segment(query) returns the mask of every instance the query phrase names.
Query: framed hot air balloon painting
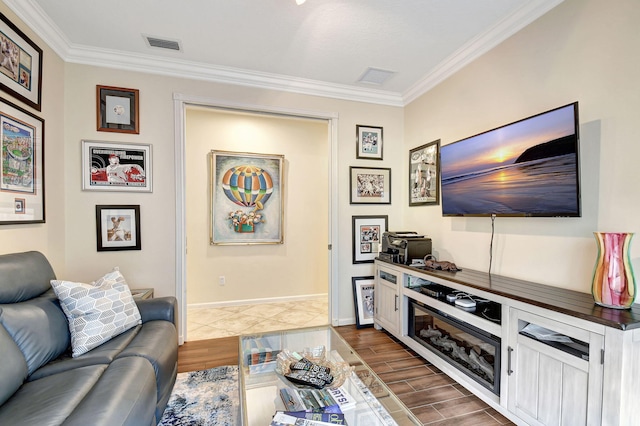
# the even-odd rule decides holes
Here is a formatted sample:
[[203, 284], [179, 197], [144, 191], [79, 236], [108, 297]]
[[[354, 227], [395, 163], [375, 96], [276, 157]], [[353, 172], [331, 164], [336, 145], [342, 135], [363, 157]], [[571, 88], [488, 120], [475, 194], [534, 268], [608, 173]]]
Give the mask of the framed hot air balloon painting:
[[210, 155], [210, 213], [211, 217], [210, 236], [210, 245], [282, 244], [284, 240], [283, 231], [284, 212], [283, 191], [283, 175], [284, 155], [245, 153], [211, 150]]

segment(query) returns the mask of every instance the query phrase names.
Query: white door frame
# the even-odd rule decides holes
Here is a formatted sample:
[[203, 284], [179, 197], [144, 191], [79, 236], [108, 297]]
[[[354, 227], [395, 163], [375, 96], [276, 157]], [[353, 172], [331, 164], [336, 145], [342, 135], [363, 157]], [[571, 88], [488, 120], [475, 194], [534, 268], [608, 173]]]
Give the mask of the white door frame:
[[338, 200], [337, 180], [338, 150], [338, 114], [297, 109], [292, 109], [261, 105], [238, 104], [222, 100], [174, 93], [175, 153], [176, 208], [176, 295], [178, 306], [178, 324], [179, 344], [184, 344], [187, 330], [186, 321], [187, 304], [186, 299], [186, 201], [185, 187], [186, 135], [186, 107], [191, 106], [199, 106], [276, 115], [326, 120], [329, 127], [328, 154], [329, 198], [328, 235], [329, 320], [332, 325], [338, 325], [339, 316], [338, 289], [338, 247], [335, 243], [337, 234]]

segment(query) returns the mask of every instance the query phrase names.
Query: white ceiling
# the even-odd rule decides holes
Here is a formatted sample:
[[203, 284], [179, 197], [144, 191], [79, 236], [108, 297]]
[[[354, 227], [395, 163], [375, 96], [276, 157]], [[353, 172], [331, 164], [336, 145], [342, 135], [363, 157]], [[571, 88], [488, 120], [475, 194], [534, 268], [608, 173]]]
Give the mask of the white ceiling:
[[[2, 0], [66, 61], [213, 81], [385, 104], [402, 106], [424, 93], [447, 77], [545, 13], [564, 0], [308, 0], [300, 7], [292, 0]], [[363, 83], [358, 81], [369, 67], [392, 72], [392, 76], [382, 84]], [[148, 46], [144, 35], [180, 42], [179, 52]]]

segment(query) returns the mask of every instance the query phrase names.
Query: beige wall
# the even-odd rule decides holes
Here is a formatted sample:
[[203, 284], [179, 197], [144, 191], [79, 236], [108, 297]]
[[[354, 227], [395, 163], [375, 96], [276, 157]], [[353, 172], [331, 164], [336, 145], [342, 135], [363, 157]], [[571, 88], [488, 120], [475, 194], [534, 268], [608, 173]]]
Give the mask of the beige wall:
[[[187, 300], [189, 304], [201, 304], [316, 295], [328, 296], [328, 220], [329, 180], [328, 176], [329, 122], [322, 120], [308, 120], [233, 112], [209, 108], [191, 108], [186, 111], [186, 187], [187, 221]], [[254, 245], [209, 245], [210, 217], [209, 154], [212, 150], [284, 155], [284, 244]], [[230, 201], [225, 205], [215, 206], [223, 213], [241, 208]], [[227, 282], [223, 287], [219, 285], [219, 276], [224, 276]], [[273, 223], [275, 217], [265, 217]]]
[[[350, 277], [372, 275], [371, 264], [351, 264], [351, 215], [388, 214], [390, 229], [412, 229], [432, 235], [436, 254], [463, 267], [487, 270], [491, 220], [479, 218], [442, 218], [440, 207], [408, 207], [407, 180], [407, 150], [440, 137], [444, 144], [576, 100], [580, 101], [583, 217], [571, 219], [533, 219], [499, 218], [496, 222], [494, 272], [588, 292], [596, 245], [590, 232], [612, 230], [638, 231], [640, 175], [635, 164], [640, 155], [640, 131], [636, 123], [640, 108], [635, 71], [639, 69], [637, 29], [639, 9], [633, 0], [619, 1], [614, 9], [599, 1], [568, 0], [404, 109], [81, 65], [63, 62], [1, 3], [0, 10], [44, 49], [43, 110], [46, 131], [45, 158], [47, 224], [0, 226], [0, 253], [36, 249], [46, 253], [61, 279], [92, 280], [117, 264], [133, 286], [154, 286], [158, 295], [175, 295], [175, 189], [173, 93], [198, 96], [229, 102], [338, 114], [338, 234], [333, 244], [339, 255], [338, 317], [343, 323], [354, 318]], [[83, 192], [81, 188], [81, 139], [152, 143], [154, 158], [154, 192], [149, 194]], [[97, 252], [95, 245], [95, 204], [141, 204], [143, 251]], [[95, 86], [99, 84], [140, 89], [141, 135], [96, 132], [95, 122]], [[349, 205], [348, 170], [350, 165], [392, 167], [392, 206]], [[355, 127], [358, 123], [384, 127], [384, 161], [355, 160]], [[637, 271], [640, 248], [635, 240], [630, 251]], [[299, 206], [290, 206], [293, 215]], [[301, 215], [307, 210], [299, 205]]]
[[0, 225], [0, 253], [9, 253], [34, 250], [40, 251], [46, 254], [58, 275], [64, 275], [65, 269], [64, 243], [65, 235], [65, 226], [64, 222], [65, 208], [64, 192], [60, 189], [64, 187], [64, 171], [67, 161], [64, 151], [64, 84], [63, 80], [64, 70], [64, 62], [39, 38], [10, 11], [4, 4], [0, 2], [0, 11], [43, 50], [42, 103], [41, 111], [35, 110], [3, 91], [0, 96], [44, 119], [45, 123], [44, 153], [45, 165], [45, 224]]
[[[403, 163], [405, 155], [401, 148], [403, 137], [403, 112], [401, 108], [344, 101], [264, 90], [67, 63], [65, 67], [65, 128], [64, 146], [66, 162], [63, 187], [56, 188], [57, 196], [64, 197], [69, 208], [65, 210], [66, 244], [61, 246], [66, 252], [67, 278], [75, 280], [95, 279], [114, 266], [118, 266], [133, 287], [153, 286], [157, 295], [174, 295], [176, 291], [175, 241], [176, 237], [175, 220], [176, 215], [174, 117], [173, 97], [175, 93], [228, 103], [321, 112], [338, 115], [337, 146], [338, 200], [338, 234], [333, 244], [339, 255], [339, 262], [335, 267], [339, 276], [338, 317], [342, 323], [354, 322], [354, 314], [351, 277], [372, 275], [372, 264], [352, 265], [351, 260], [351, 216], [365, 214], [388, 214], [391, 225], [398, 226], [401, 219], [400, 200], [404, 181], [400, 178], [393, 180], [393, 206], [349, 206], [348, 171], [349, 165], [367, 165], [379, 167], [390, 167]], [[153, 193], [94, 192], [81, 190], [81, 143], [82, 139], [145, 143], [153, 144]], [[139, 204], [141, 211], [142, 251], [96, 252], [95, 209], [96, 204]], [[140, 135], [97, 132], [95, 124], [95, 88], [97, 84], [140, 89]], [[356, 123], [384, 126], [385, 142], [385, 161], [355, 160], [355, 133]], [[289, 205], [287, 215], [308, 215], [309, 205]], [[231, 278], [223, 293], [217, 293], [221, 300], [233, 300], [238, 296], [229, 294], [235, 279]], [[295, 240], [287, 239], [282, 249], [290, 254]], [[284, 276], [299, 269], [293, 266], [279, 272]], [[221, 274], [213, 272], [214, 281]], [[318, 225], [326, 226], [323, 218]], [[199, 302], [189, 298], [190, 304]], [[316, 295], [319, 290], [309, 290]], [[268, 297], [266, 290], [261, 296]], [[248, 294], [246, 298], [257, 298]]]
[[[592, 231], [639, 231], [640, 183], [637, 161], [640, 156], [640, 128], [637, 124], [640, 107], [637, 72], [640, 68], [638, 53], [640, 47], [637, 26], [640, 16], [638, 2], [631, 0], [616, 2], [616, 8], [603, 1], [568, 0], [405, 108], [405, 150], [439, 138], [446, 144], [543, 111], [579, 100], [581, 143], [581, 181], [583, 214], [581, 218], [496, 218], [495, 229], [493, 272], [500, 274], [588, 292], [596, 254], [596, 245]], [[459, 266], [482, 270], [488, 270], [491, 218], [442, 218], [440, 207], [413, 207], [404, 210], [407, 226], [433, 235], [435, 248], [441, 259], [455, 261]], [[636, 269], [640, 268], [640, 244], [636, 239], [631, 248], [632, 262]]]

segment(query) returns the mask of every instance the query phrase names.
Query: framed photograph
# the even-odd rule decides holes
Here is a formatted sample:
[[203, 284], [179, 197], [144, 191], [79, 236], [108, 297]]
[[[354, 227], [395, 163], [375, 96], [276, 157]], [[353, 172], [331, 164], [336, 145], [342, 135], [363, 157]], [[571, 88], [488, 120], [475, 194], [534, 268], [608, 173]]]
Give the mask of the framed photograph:
[[370, 126], [356, 125], [357, 142], [356, 140], [357, 148], [356, 158], [361, 159], [383, 160], [383, 128]]
[[391, 168], [367, 168], [350, 166], [350, 204], [391, 204]]
[[374, 276], [366, 276], [364, 277], [352, 277], [352, 283], [354, 294], [354, 299], [356, 319], [356, 327], [359, 328], [369, 327], [373, 326], [374, 320]]
[[24, 109], [0, 97], [0, 225], [9, 224], [45, 223], [44, 140], [44, 120]]
[[139, 90], [97, 85], [97, 131], [139, 134]]
[[210, 155], [210, 214], [211, 218], [210, 235], [210, 245], [282, 244], [284, 240], [283, 232], [284, 214], [283, 180], [284, 172], [284, 155], [230, 152], [211, 150]]
[[409, 206], [430, 205], [435, 205], [439, 204], [439, 184], [438, 186], [440, 172], [439, 161], [439, 157], [440, 139], [413, 149], [409, 151]]
[[140, 205], [96, 205], [97, 252], [99, 251], [141, 250], [140, 213]]
[[136, 144], [82, 140], [82, 189], [96, 191], [152, 192], [152, 147], [148, 144]]
[[0, 51], [0, 89], [14, 96], [31, 107], [39, 111], [41, 110], [42, 61], [42, 50], [0, 12], [0, 42], [2, 47]]
[[365, 263], [373, 263], [378, 254], [380, 245], [382, 240], [382, 234], [388, 230], [388, 215], [378, 216], [369, 215], [367, 216], [352, 216], [352, 241], [353, 251], [352, 264]]

